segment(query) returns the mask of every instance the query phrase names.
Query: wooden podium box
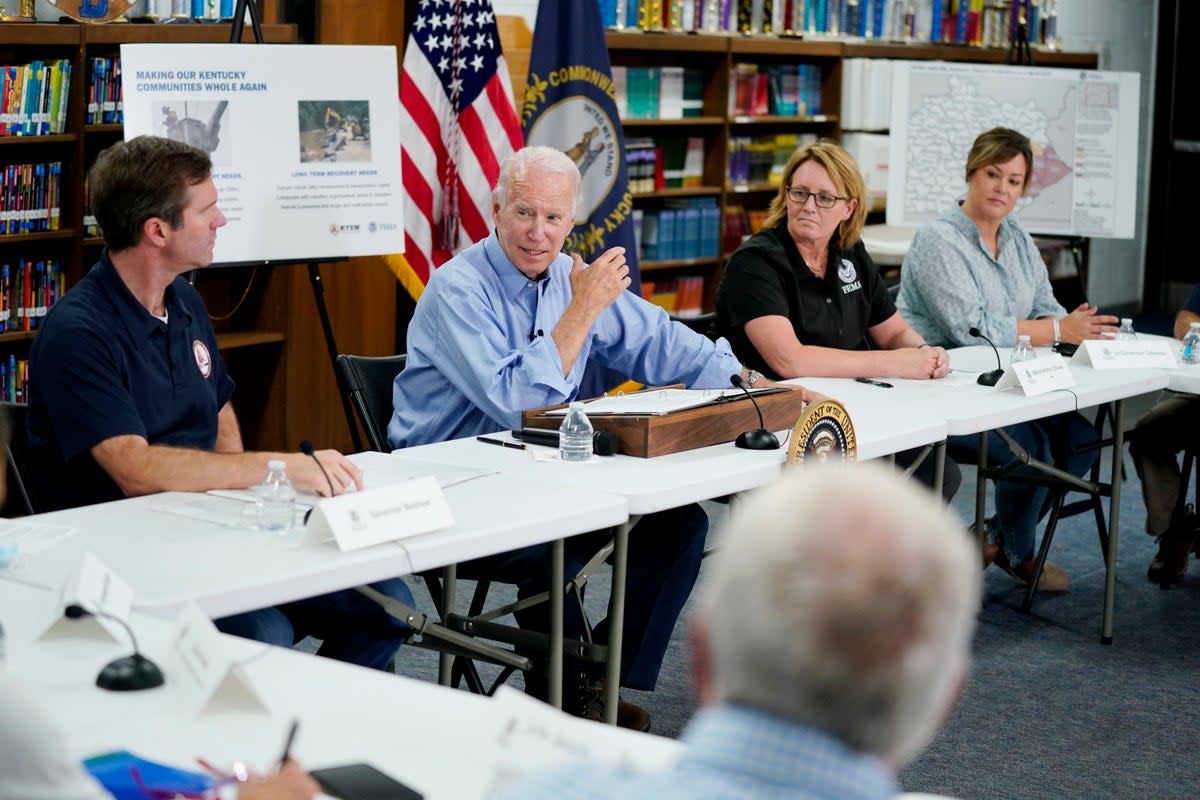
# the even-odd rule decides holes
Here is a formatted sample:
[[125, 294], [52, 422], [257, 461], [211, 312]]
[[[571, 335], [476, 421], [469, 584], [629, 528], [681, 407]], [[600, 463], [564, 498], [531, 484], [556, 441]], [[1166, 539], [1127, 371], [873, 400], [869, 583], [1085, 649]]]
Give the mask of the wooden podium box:
[[[640, 457], [653, 457], [733, 441], [740, 433], [759, 428], [758, 414], [750, 400], [745, 396], [661, 415], [588, 415], [595, 430], [612, 432], [618, 436], [622, 454]], [[762, 410], [767, 430], [776, 431], [792, 428], [804, 407], [801, 391], [786, 391], [758, 394], [754, 397]], [[557, 429], [564, 418], [560, 415], [550, 415], [545, 412], [564, 407], [557, 405], [523, 412], [523, 426], [532, 428]]]

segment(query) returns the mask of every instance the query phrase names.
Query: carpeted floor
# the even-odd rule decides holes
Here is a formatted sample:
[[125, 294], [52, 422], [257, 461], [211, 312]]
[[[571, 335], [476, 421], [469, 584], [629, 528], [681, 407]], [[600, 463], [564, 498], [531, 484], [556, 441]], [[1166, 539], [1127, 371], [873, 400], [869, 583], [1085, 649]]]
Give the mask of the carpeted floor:
[[[1128, 475], [1123, 494], [1115, 639], [1111, 647], [1099, 644], [1104, 571], [1092, 517], [1082, 515], [1063, 521], [1049, 556], [1071, 574], [1071, 590], [1063, 595], [1039, 597], [1030, 616], [1019, 613], [1020, 586], [996, 567], [988, 570], [971, 680], [944, 731], [919, 760], [902, 771], [905, 790], [941, 793], [966, 799], [1051, 798], [1194, 798], [1200, 796], [1200, 565], [1193, 561], [1190, 578], [1167, 592], [1146, 581], [1145, 570], [1156, 545], [1143, 531], [1144, 508], [1138, 483], [1127, 457]], [[694, 710], [685, 628], [678, 625], [656, 692], [622, 694], [651, 712], [655, 734], [677, 736]], [[396, 666], [400, 674], [436, 680], [436, 656], [414, 648], [404, 648]], [[604, 571], [594, 577], [587, 599], [594, 615], [602, 617], [609, 577]], [[955, 506], [966, 518], [973, 506], [974, 470], [967, 469]], [[709, 543], [717, 544], [725, 506], [706, 503], [714, 524]], [[1127, 419], [1134, 422], [1153, 397], [1129, 404]], [[417, 589], [418, 603], [429, 603], [423, 589]], [[459, 589], [464, 603], [470, 589]]]

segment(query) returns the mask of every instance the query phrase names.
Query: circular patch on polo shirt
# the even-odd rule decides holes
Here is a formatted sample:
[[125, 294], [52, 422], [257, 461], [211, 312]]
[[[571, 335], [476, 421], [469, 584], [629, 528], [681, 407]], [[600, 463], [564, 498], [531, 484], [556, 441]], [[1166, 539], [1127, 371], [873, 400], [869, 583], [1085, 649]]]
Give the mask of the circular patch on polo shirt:
[[197, 366], [202, 376], [206, 379], [210, 377], [212, 370], [212, 361], [210, 353], [205, 343], [198, 339], [193, 341], [193, 352]]
[[838, 269], [838, 276], [843, 282], [848, 284], [856, 280], [857, 276], [856, 269], [851, 261], [847, 259], [842, 259], [841, 263]]

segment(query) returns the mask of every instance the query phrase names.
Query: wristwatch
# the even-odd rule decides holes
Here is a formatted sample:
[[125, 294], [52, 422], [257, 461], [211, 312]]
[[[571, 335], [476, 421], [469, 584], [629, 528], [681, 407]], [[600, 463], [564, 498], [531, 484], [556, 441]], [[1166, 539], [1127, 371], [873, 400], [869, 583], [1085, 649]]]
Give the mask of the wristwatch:
[[748, 376], [745, 382], [749, 388], [753, 389], [758, 381], [763, 377], [761, 373], [753, 369], [749, 369]]
[[1056, 345], [1060, 344], [1061, 340], [1060, 320], [1056, 317], [1052, 317], [1053, 339], [1053, 344]]

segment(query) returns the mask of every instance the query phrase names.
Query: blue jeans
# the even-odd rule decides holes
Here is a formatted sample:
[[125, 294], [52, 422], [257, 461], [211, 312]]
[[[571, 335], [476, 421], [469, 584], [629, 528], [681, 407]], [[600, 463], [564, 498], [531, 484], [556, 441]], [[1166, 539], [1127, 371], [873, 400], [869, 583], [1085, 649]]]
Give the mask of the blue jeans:
[[[707, 514], [697, 505], [693, 504], [644, 516], [630, 532], [622, 647], [621, 685], [646, 691], [654, 688], [676, 622], [698, 577], [708, 526]], [[536, 595], [548, 589], [550, 546], [547, 542], [463, 564], [458, 573], [465, 578], [494, 580], [517, 585], [519, 599]], [[564, 575], [569, 581], [611, 537], [606, 530], [571, 537], [564, 542]], [[545, 602], [516, 614], [520, 628], [545, 633], [549, 627], [549, 606]], [[585, 623], [575, 600], [569, 596], [564, 604], [564, 639], [581, 639]], [[581, 669], [565, 660], [563, 702], [573, 696]], [[526, 676], [527, 693], [545, 697], [545, 665]], [[607, 619], [593, 627], [594, 639], [599, 642], [607, 642]]]
[[[1078, 448], [1095, 443], [1099, 437], [1092, 423], [1076, 412], [1072, 412], [1003, 428], [1005, 432], [1034, 458], [1076, 475], [1083, 475], [1098, 458], [1099, 451], [1095, 449], [1079, 452]], [[1036, 526], [1045, 512], [1048, 487], [1019, 480], [997, 480], [995, 484], [995, 515], [987, 521], [994, 541], [1001, 545], [1011, 564], [1017, 565], [1032, 560], [1035, 552]], [[949, 437], [947, 453], [958, 462], [978, 464], [979, 435]], [[988, 434], [988, 466], [1001, 468], [1018, 464], [1018, 459], [994, 430]], [[1027, 466], [1020, 471], [1036, 474], [1036, 470]]]
[[[353, 589], [345, 590], [217, 619], [213, 622], [221, 632], [289, 648], [309, 634], [322, 640], [318, 655], [366, 667], [388, 671], [395, 653], [411, 634], [412, 629], [388, 614], [373, 601]], [[403, 579], [395, 578], [369, 584], [373, 588], [412, 607], [414, 601], [411, 591]]]

